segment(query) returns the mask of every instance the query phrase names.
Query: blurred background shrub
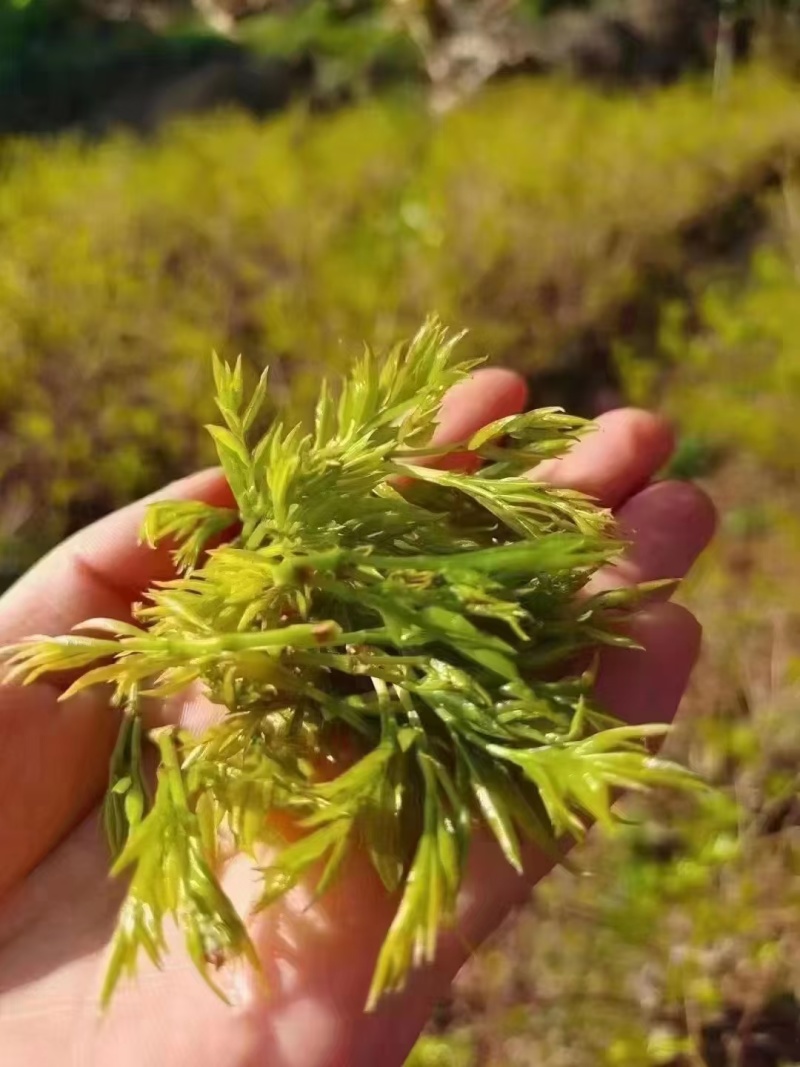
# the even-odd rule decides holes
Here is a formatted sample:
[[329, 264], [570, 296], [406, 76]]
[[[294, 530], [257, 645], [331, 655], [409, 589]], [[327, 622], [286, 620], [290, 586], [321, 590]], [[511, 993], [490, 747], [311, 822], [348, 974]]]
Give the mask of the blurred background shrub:
[[[558, 387], [547, 375], [573, 378], [569, 401], [585, 409], [599, 392], [619, 387], [613, 351], [625, 341], [638, 349], [655, 331], [653, 305], [704, 257], [719, 256], [703, 232], [712, 217], [775, 181], [777, 160], [800, 144], [800, 116], [793, 87], [761, 70], [740, 74], [723, 109], [712, 105], [703, 84], [678, 85], [646, 97], [606, 98], [583, 88], [532, 82], [497, 86], [444, 117], [433, 117], [411, 101], [367, 102], [321, 117], [297, 108], [266, 123], [232, 112], [171, 125], [147, 143], [122, 133], [89, 146], [76, 136], [50, 141], [7, 139], [1, 146], [0, 261], [0, 494], [5, 537], [17, 536], [40, 549], [77, 525], [208, 459], [203, 430], [211, 349], [275, 366], [276, 400], [302, 411], [315, 390], [320, 364], [341, 366], [365, 337], [380, 346], [412, 329], [430, 307], [471, 330], [467, 346], [529, 373], [543, 372], [542, 391]], [[726, 291], [706, 293], [701, 310], [713, 324], [725, 316]], [[701, 332], [690, 349], [695, 363], [713, 342]], [[787, 303], [795, 279], [787, 267]], [[770, 324], [747, 312], [742, 321]]]

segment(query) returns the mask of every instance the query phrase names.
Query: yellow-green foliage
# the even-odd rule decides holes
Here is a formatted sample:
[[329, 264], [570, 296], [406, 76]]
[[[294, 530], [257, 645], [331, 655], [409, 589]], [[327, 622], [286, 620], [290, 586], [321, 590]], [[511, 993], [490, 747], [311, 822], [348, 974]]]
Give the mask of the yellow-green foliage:
[[674, 419], [689, 447], [684, 450], [690, 474], [705, 476], [718, 465], [710, 484], [722, 515], [722, 529], [715, 548], [691, 582], [697, 589], [692, 595], [712, 632], [727, 635], [730, 656], [737, 658], [744, 637], [776, 616], [794, 616], [800, 594], [800, 482], [797, 477], [800, 440], [800, 249], [793, 182], [789, 180], [763, 205], [772, 215], [769, 240], [763, 241], [749, 257], [725, 265], [722, 275], [710, 280], [701, 269], [689, 284], [690, 299], [664, 307], [654, 354], [621, 352], [619, 362], [627, 393], [635, 403], [660, 407]]
[[[796, 473], [800, 443], [800, 264], [787, 248], [764, 246], [753, 256], [748, 273], [734, 280], [728, 279], [709, 285], [699, 298], [694, 323], [687, 320], [686, 308], [671, 308], [664, 314], [661, 345], [671, 367], [667, 404], [686, 429], [710, 442], [748, 453], [775, 472]], [[651, 394], [647, 386], [647, 373], [640, 363], [636, 369], [629, 364], [646, 400]]]
[[714, 105], [707, 85], [683, 86], [639, 99], [604, 97], [556, 83], [520, 83], [496, 89], [441, 121], [408, 102], [374, 103], [316, 120], [296, 112], [264, 125], [233, 114], [186, 122], [147, 144], [122, 137], [91, 147], [72, 142], [0, 144], [0, 416], [4, 433], [0, 458], [1, 528], [6, 537], [22, 527], [46, 544], [71, 525], [204, 461], [196, 426], [203, 413], [211, 348], [275, 365], [274, 382], [285, 383], [285, 399], [302, 409], [323, 364], [343, 365], [365, 337], [379, 345], [405, 333], [430, 309], [471, 330], [472, 348], [526, 368], [544, 362], [580, 328], [602, 320], [604, 310], [636, 291], [642, 266], [671, 257], [679, 228], [727, 196], [781, 149], [800, 145], [800, 110], [795, 89], [762, 72], [743, 73], [723, 106]]

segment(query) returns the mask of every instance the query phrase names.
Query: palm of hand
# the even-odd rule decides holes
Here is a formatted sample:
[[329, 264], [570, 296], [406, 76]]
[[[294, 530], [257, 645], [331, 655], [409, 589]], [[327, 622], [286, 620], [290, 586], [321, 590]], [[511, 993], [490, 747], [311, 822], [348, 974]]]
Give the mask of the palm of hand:
[[[264, 964], [266, 991], [243, 974], [233, 976], [233, 1009], [210, 995], [177, 944], [161, 972], [143, 964], [136, 982], [123, 984], [106, 1019], [97, 1018], [97, 993], [122, 888], [107, 879], [108, 854], [94, 806], [102, 791], [116, 724], [107, 707], [88, 693], [62, 706], [53, 687], [39, 684], [30, 690], [0, 690], [0, 799], [4, 815], [0, 833], [0, 1045], [6, 1063], [177, 1067], [190, 1062], [194, 1067], [360, 1067], [380, 1060], [388, 1067], [400, 1067], [427, 1018], [468, 954], [527, 893], [549, 864], [531, 851], [525, 878], [518, 877], [487, 840], [474, 846], [458, 930], [443, 938], [435, 966], [415, 973], [405, 992], [386, 1001], [370, 1016], [362, 1010], [376, 955], [391, 918], [392, 906], [368, 868], [356, 859], [322, 902], [309, 909], [301, 887], [255, 922], [251, 935]], [[674, 483], [648, 484], [671, 450], [670, 433], [657, 418], [624, 410], [600, 419], [600, 431], [536, 475], [589, 492], [614, 509], [633, 544], [628, 558], [608, 584], [682, 576], [710, 538], [714, 522], [712, 508], [697, 489]], [[88, 616], [126, 617], [141, 589], [169, 573], [168, 557], [135, 546], [142, 505], [132, 505], [82, 532], [39, 564], [0, 603], [0, 641], [9, 642], [32, 632], [60, 633]], [[609, 651], [604, 655], [598, 683], [603, 702], [620, 717], [633, 721], [669, 721], [678, 705], [699, 646], [699, 627], [686, 610], [664, 602], [651, 605], [636, 618], [635, 632], [644, 652]], [[503, 371], [483, 371], [446, 399], [441, 433], [457, 441], [487, 422], [522, 408], [526, 391], [518, 377]], [[217, 472], [206, 472], [169, 487], [162, 495], [223, 502], [227, 491]], [[214, 710], [202, 697], [188, 697], [156, 710], [158, 716], [191, 724], [213, 716]], [[249, 869], [234, 861], [226, 878], [244, 905], [253, 882]]]

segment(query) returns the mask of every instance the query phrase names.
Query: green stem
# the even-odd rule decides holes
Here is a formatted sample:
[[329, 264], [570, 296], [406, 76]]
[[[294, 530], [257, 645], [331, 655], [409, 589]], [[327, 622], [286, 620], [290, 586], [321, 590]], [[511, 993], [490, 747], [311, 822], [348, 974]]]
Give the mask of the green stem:
[[341, 627], [333, 620], [324, 620], [319, 622], [293, 625], [275, 629], [255, 632], [235, 632], [185, 639], [149, 637], [121, 639], [116, 651], [171, 654], [183, 657], [195, 657], [232, 652], [287, 647], [307, 648], [348, 643], [364, 643], [373, 639], [378, 640], [385, 639], [384, 630], [366, 630], [343, 634]]
[[172, 728], [167, 728], [160, 730], [154, 731], [152, 735], [158, 746], [162, 761], [162, 771], [166, 777], [173, 803], [177, 809], [183, 810], [187, 809], [187, 800], [182, 771], [174, 740], [174, 732]]

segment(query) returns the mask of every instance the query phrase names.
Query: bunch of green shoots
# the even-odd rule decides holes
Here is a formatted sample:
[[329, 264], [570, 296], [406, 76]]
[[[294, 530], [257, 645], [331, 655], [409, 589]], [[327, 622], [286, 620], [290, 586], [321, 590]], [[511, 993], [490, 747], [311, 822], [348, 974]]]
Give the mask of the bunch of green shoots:
[[[576, 668], [597, 645], [628, 643], [619, 628], [643, 590], [587, 594], [587, 582], [622, 551], [609, 514], [580, 493], [537, 483], [525, 474], [540, 461], [564, 453], [586, 425], [554, 408], [500, 419], [466, 439], [444, 447], [433, 440], [442, 395], [475, 367], [454, 357], [456, 341], [432, 320], [409, 342], [380, 360], [367, 350], [336, 394], [323, 384], [311, 432], [274, 422], [258, 440], [251, 440], [267, 392], [266, 374], [246, 402], [242, 369], [214, 361], [217, 401], [224, 425], [210, 427], [237, 508], [215, 508], [199, 502], [156, 503], [149, 508], [143, 536], [151, 545], [171, 540], [179, 578], [155, 585], [129, 621], [92, 619], [64, 638], [34, 637], [4, 651], [11, 680], [32, 682], [47, 672], [90, 668], [63, 694], [65, 699], [89, 686], [105, 685], [123, 715], [103, 812], [116, 872], [131, 869], [130, 884], [112, 944], [103, 998], [106, 1002], [122, 974], [133, 974], [140, 949], [159, 965], [166, 949], [165, 924], [171, 917], [181, 927], [192, 959], [212, 986], [214, 968], [238, 956], [256, 961], [245, 925], [217, 880], [224, 850], [263, 856], [288, 820], [298, 831], [264, 868], [259, 907], [263, 909], [304, 879], [323, 894], [352, 850], [363, 849], [398, 908], [376, 964], [368, 1004], [402, 985], [411, 966], [433, 959], [440, 929], [453, 921], [471, 837], [480, 828], [493, 834], [509, 864], [520, 870], [525, 840], [552, 848], [561, 837], [580, 837], [589, 821], [609, 824], [616, 791], [692, 782], [685, 770], [651, 756], [646, 742], [662, 728], [624, 726], [594, 705], [592, 672]], [[178, 728], [143, 730], [142, 699], [176, 695], [196, 682], [225, 714], [200, 736]], [[160, 763], [154, 787], [143, 772], [143, 745], [154, 744]], [[435, 462], [453, 452], [472, 458], [460, 471]]]

